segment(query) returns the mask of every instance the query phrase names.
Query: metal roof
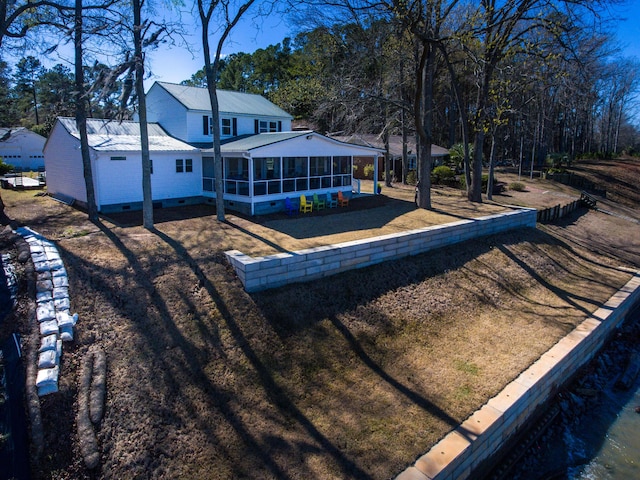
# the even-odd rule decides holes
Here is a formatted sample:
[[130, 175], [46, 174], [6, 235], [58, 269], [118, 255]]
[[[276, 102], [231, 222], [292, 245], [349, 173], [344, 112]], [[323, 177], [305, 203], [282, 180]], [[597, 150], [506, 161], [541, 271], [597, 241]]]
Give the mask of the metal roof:
[[[98, 151], [141, 151], [140, 136], [140, 126], [138, 122], [100, 119], [87, 119], [87, 132], [90, 147]], [[168, 135], [158, 123], [148, 123], [149, 151], [198, 151], [198, 149]], [[69, 133], [76, 138], [80, 138], [75, 119], [66, 117], [59, 117], [58, 120]]]
[[222, 152], [248, 151], [257, 148], [288, 140], [313, 133], [310, 131], [295, 131], [291, 132], [279, 132], [256, 134], [241, 136], [221, 144], [221, 148]]
[[269, 145], [286, 141], [303, 136], [310, 138], [312, 136], [319, 137], [336, 144], [341, 144], [346, 147], [358, 147], [377, 151], [380, 153], [384, 152], [378, 148], [347, 143], [330, 137], [325, 136], [311, 130], [299, 131], [277, 132], [246, 135], [229, 140], [221, 144], [221, 153], [246, 152]]
[[[384, 142], [380, 135], [372, 134], [355, 134], [346, 136], [331, 135], [330, 138], [353, 144], [368, 146], [385, 149]], [[394, 157], [402, 157], [402, 136], [398, 135], [389, 135], [389, 148], [390, 154]], [[449, 155], [448, 149], [432, 144], [431, 149], [431, 154], [434, 158]], [[407, 139], [407, 148], [414, 156], [416, 153], [416, 144], [415, 137]]]
[[[285, 111], [260, 95], [217, 89], [217, 95], [220, 114], [227, 114], [254, 115], [291, 119], [293, 117]], [[163, 88], [177, 100], [190, 110], [211, 111], [211, 104], [207, 88], [188, 86], [175, 84], [164, 82], [156, 82], [156, 84]]]
[[26, 128], [27, 127], [23, 127], [0, 127], [0, 142], [4, 142], [20, 134], [26, 134], [36, 136], [42, 139], [46, 139], [41, 135]]

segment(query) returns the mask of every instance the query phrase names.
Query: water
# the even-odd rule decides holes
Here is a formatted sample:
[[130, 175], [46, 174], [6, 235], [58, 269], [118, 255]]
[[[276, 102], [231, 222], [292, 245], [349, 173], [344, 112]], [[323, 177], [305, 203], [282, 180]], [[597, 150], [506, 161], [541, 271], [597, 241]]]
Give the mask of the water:
[[[586, 422], [581, 423], [583, 428], [574, 433], [568, 432], [567, 436], [591, 459], [585, 464], [569, 468], [567, 477], [576, 480], [615, 480], [640, 479], [640, 414], [636, 413], [635, 408], [640, 405], [640, 389], [637, 381], [636, 386], [631, 395], [618, 395], [607, 392], [607, 400], [602, 408], [602, 416], [589, 415]], [[613, 417], [613, 422], [609, 424], [602, 439], [599, 435], [599, 429], [592, 427], [604, 422], [605, 427], [609, 417]]]
[[629, 480], [640, 479], [640, 414], [635, 411], [640, 405], [640, 375], [629, 390], [621, 390], [615, 387], [616, 381], [624, 369], [631, 353], [640, 351], [640, 311], [636, 311], [626, 322], [623, 330], [592, 363], [587, 374], [578, 379], [568, 390], [562, 393], [558, 403], [561, 412], [550, 428], [535, 444], [511, 474], [511, 478], [519, 480]]

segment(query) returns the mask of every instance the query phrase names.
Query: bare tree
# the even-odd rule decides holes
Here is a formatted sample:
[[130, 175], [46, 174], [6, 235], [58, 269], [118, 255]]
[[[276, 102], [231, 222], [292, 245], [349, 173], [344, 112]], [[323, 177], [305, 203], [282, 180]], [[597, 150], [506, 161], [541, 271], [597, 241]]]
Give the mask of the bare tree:
[[[0, 47], [2, 47], [5, 37], [13, 39], [24, 39], [30, 31], [47, 22], [47, 16], [52, 15], [62, 7], [60, 2], [45, 0], [0, 0]], [[66, 8], [73, 10], [72, 6]]]
[[77, 127], [79, 131], [81, 148], [81, 153], [83, 164], [83, 171], [86, 190], [88, 217], [90, 221], [97, 222], [98, 217], [93, 180], [93, 176], [87, 130], [87, 99], [84, 78], [83, 59], [83, 0], [75, 0], [74, 21], [74, 52], [75, 74], [75, 115]]
[[[206, 79], [212, 111], [213, 139], [215, 178], [217, 219], [221, 222], [225, 222], [223, 168], [220, 142], [221, 138], [219, 108], [217, 97], [217, 88], [216, 83], [223, 44], [244, 13], [251, 7], [255, 0], [249, 0], [237, 4], [223, 0], [198, 0], [197, 4], [199, 17], [202, 27], [202, 40]], [[222, 20], [218, 30], [220, 33], [215, 52], [212, 58], [209, 38], [211, 34], [212, 22], [215, 13]]]

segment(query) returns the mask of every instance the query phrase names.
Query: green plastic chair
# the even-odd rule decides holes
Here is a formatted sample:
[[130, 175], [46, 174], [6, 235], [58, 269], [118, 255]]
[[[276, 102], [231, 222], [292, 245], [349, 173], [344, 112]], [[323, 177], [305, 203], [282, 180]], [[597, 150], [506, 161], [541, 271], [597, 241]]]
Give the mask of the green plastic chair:
[[320, 199], [316, 193], [314, 193], [313, 196], [313, 205], [316, 210], [320, 210], [325, 208], [326, 207], [326, 203], [324, 199]]

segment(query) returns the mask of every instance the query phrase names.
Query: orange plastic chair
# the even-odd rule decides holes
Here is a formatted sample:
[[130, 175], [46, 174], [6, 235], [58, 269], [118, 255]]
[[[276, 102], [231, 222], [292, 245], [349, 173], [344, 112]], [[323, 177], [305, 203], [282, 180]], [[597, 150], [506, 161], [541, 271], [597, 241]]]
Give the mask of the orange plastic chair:
[[342, 207], [347, 206], [348, 206], [349, 200], [348, 198], [343, 196], [342, 191], [338, 191], [338, 205]]
[[300, 211], [304, 213], [311, 213], [313, 209], [313, 204], [312, 202], [308, 202], [305, 195], [301, 195], [300, 198]]

